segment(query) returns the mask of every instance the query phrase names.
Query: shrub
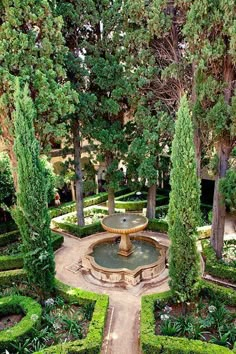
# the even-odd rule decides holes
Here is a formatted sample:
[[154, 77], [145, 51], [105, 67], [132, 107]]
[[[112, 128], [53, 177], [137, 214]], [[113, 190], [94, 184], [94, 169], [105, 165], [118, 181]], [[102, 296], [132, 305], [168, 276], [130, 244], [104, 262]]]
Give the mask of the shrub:
[[27, 279], [27, 274], [25, 270], [21, 269], [14, 269], [16, 270], [12, 270], [2, 271], [0, 273], [0, 287], [4, 285], [11, 285], [14, 283], [19, 283]]
[[236, 270], [234, 267], [230, 266], [227, 265], [220, 260], [217, 259], [216, 256], [215, 252], [212, 247], [209, 241], [210, 240], [202, 240], [202, 246], [203, 254], [205, 261], [205, 270], [211, 275], [221, 278], [229, 280], [229, 282], [236, 283]]
[[5, 297], [0, 300], [0, 314], [2, 315], [11, 314], [16, 312], [19, 313], [19, 309], [24, 315], [20, 322], [13, 326], [0, 332], [0, 349], [8, 349], [12, 342], [18, 341], [23, 338], [30, 335], [34, 328], [39, 326], [41, 320], [42, 310], [41, 306], [34, 300], [28, 297], [16, 295], [13, 296]]
[[69, 223], [64, 222], [55, 222], [54, 220], [54, 225], [59, 228], [65, 231], [67, 231], [71, 234], [73, 235], [81, 238], [98, 232], [102, 232], [103, 230], [102, 225], [101, 227], [101, 222], [96, 222], [90, 225], [81, 226]]
[[[23, 259], [23, 254], [18, 254], [16, 255], [12, 255], [0, 256], [0, 271], [7, 270], [15, 269], [19, 269], [23, 267], [24, 264]], [[57, 233], [53, 232], [52, 233], [52, 245], [54, 250], [58, 249], [62, 244], [64, 240], [63, 236]]]
[[148, 222], [148, 224], [147, 229], [152, 231], [163, 232], [165, 233], [168, 232], [168, 225], [167, 221], [163, 220], [155, 219], [150, 219]]
[[15, 231], [11, 231], [6, 233], [0, 234], [0, 247], [5, 246], [10, 243], [17, 241], [19, 238], [20, 234], [18, 230], [13, 230]]
[[[115, 198], [115, 208], [120, 209], [125, 209], [126, 211], [141, 210], [147, 206], [147, 198], [144, 200], [126, 201], [122, 201], [123, 198], [127, 198], [127, 197], [135, 195], [136, 192], [132, 192]], [[163, 204], [166, 204], [168, 202], [168, 198], [166, 196], [162, 196], [162, 195], [156, 198], [157, 203], [163, 202]], [[146, 194], [148, 193], [143, 193]]]

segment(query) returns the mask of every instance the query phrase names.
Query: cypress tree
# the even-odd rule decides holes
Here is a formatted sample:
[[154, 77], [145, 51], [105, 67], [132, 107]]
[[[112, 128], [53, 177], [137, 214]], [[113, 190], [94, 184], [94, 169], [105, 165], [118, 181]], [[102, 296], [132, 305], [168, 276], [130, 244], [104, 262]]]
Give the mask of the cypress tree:
[[174, 139], [172, 145], [171, 162], [172, 160], [170, 202], [168, 215], [169, 225], [169, 235], [171, 240], [169, 264], [170, 264], [169, 272], [170, 276], [170, 287], [175, 292], [182, 302], [190, 300], [195, 292], [195, 286], [199, 277], [199, 256], [196, 245], [197, 235], [196, 228], [199, 222], [200, 208], [200, 187], [197, 175], [196, 163], [193, 138], [193, 126], [186, 96], [183, 96], [180, 103], [180, 107], [177, 114]]
[[47, 173], [43, 163], [39, 158], [39, 144], [35, 137], [33, 122], [35, 118], [36, 112], [32, 99], [29, 96], [29, 90], [26, 84], [23, 91], [20, 88], [19, 82], [17, 80], [15, 95], [15, 109], [14, 116], [15, 138], [14, 150], [16, 155], [17, 163], [17, 177], [18, 181], [17, 206], [13, 214], [20, 231], [23, 245], [24, 261], [24, 266], [27, 272], [29, 281], [37, 292], [43, 298], [53, 290], [55, 268], [53, 252], [51, 241], [50, 220], [48, 213], [47, 204], [48, 192], [49, 184], [47, 180]]

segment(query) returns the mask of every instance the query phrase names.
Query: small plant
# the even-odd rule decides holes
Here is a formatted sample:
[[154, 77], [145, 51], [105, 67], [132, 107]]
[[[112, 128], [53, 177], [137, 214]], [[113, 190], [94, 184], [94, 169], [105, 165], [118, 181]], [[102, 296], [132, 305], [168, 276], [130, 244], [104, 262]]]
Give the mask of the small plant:
[[218, 345], [224, 346], [228, 346], [230, 345], [229, 338], [229, 332], [222, 334], [220, 330], [219, 332], [219, 336], [213, 336], [211, 337], [210, 342]]
[[183, 316], [178, 317], [175, 322], [177, 330], [177, 331], [179, 334], [184, 336], [186, 333], [191, 332], [193, 327], [194, 327], [195, 323], [194, 318], [191, 316], [185, 316], [181, 315]]
[[162, 335], [171, 336], [176, 336], [178, 332], [175, 322], [174, 324], [171, 319], [168, 319], [164, 321], [163, 322], [160, 327], [160, 331]]
[[89, 304], [85, 304], [83, 307], [84, 318], [88, 320], [89, 322], [91, 319], [93, 314], [94, 308], [94, 303], [87, 303]]

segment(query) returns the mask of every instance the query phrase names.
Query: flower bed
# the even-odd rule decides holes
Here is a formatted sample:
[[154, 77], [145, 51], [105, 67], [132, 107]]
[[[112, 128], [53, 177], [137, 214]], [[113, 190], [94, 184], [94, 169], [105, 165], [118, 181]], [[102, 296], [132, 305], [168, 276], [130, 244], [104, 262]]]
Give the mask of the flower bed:
[[[170, 291], [163, 293], [144, 296], [142, 299], [141, 322], [141, 342], [143, 353], [172, 353], [176, 354], [205, 353], [210, 354], [215, 353], [224, 354], [232, 352], [233, 345], [236, 335], [234, 322], [236, 317], [235, 313], [236, 299], [236, 295], [234, 291], [210, 284], [203, 281], [201, 283], [201, 291], [200, 295], [204, 300], [196, 306], [193, 304], [188, 305], [193, 308], [195, 312], [195, 317], [185, 316], [178, 316], [178, 304], [176, 305], [174, 298]], [[212, 333], [207, 334], [212, 341], [223, 344], [227, 344], [230, 348], [225, 347], [200, 340], [203, 338], [205, 330]], [[221, 306], [223, 301], [225, 302], [225, 307]], [[217, 301], [213, 302], [215, 297]], [[173, 315], [169, 314], [173, 311]], [[177, 337], [179, 335], [183, 337]]]
[[6, 350], [12, 348], [12, 343], [18, 343], [21, 339], [25, 340], [26, 336], [28, 336], [40, 325], [42, 310], [41, 306], [34, 300], [28, 297], [16, 295], [12, 296], [1, 298], [0, 303], [0, 317], [4, 315], [11, 314], [17, 314], [22, 313], [23, 317], [17, 324], [12, 327], [8, 328], [4, 330], [0, 331], [0, 349]]
[[218, 260], [212, 247], [210, 244], [209, 240], [202, 240], [202, 246], [203, 254], [205, 261], [205, 269], [207, 273], [216, 277], [223, 279], [225, 279], [232, 283], [236, 283], [236, 277], [235, 256], [236, 256], [234, 252], [234, 259], [230, 260], [227, 257], [229, 257], [227, 252], [227, 248], [229, 248], [230, 244], [235, 253], [236, 241], [236, 240], [231, 240], [224, 243], [224, 248], [225, 252], [222, 260]]
[[[5, 252], [5, 255], [1, 255], [0, 258], [0, 271], [7, 270], [15, 269], [19, 269], [23, 267], [23, 257], [21, 253], [16, 253], [14, 252], [20, 251], [20, 246], [21, 246], [19, 241], [16, 241], [16, 242], [6, 245], [2, 248]], [[62, 244], [64, 240], [63, 236], [54, 232], [52, 232], [52, 241], [53, 249], [55, 250], [61, 247]], [[9, 237], [5, 237], [5, 240], [9, 240]], [[16, 232], [13, 236], [18, 235], [19, 237], [19, 232], [17, 235]], [[1, 247], [0, 250], [1, 254], [3, 254], [3, 252], [1, 252]], [[13, 253], [10, 252], [13, 251]]]

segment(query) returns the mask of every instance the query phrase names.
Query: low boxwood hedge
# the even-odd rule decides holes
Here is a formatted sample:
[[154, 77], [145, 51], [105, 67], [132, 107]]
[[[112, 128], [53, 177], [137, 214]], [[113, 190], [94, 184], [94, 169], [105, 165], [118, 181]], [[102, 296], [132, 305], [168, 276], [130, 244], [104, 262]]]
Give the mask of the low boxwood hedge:
[[167, 221], [160, 219], [150, 219], [148, 222], [148, 224], [147, 229], [153, 231], [162, 232], [167, 233], [168, 231], [168, 225]]
[[70, 233], [71, 234], [80, 238], [82, 238], [95, 233], [104, 231], [101, 225], [101, 222], [99, 221], [94, 223], [90, 225], [81, 226], [70, 223], [64, 222], [55, 222], [54, 220], [54, 226], [59, 228]]
[[[127, 211], [136, 211], [141, 210], [147, 206], [147, 199], [143, 200], [127, 201], [122, 201], [122, 198], [125, 198], [136, 194], [136, 192], [132, 192], [115, 198], [115, 208], [120, 209], [124, 209]], [[157, 196], [156, 200], [158, 204], [161, 200], [164, 204], [168, 203], [168, 199], [166, 196], [160, 195], [161, 196]], [[148, 193], [144, 192], [142, 193], [148, 195], [146, 194]]]
[[[214, 251], [209, 241], [210, 240], [202, 240], [202, 248], [203, 254], [205, 261], [205, 271], [211, 275], [219, 278], [226, 279], [230, 282], [232, 283], [236, 283], [236, 268], [226, 265], [224, 262], [217, 259]], [[231, 241], [236, 243], [236, 239]]]
[[[0, 271], [16, 269], [19, 269], [23, 267], [23, 256], [20, 252], [20, 254], [14, 255], [10, 255], [0, 256]], [[57, 233], [53, 232], [52, 233], [52, 244], [54, 251], [60, 247], [61, 247], [62, 244], [64, 240], [63, 236]], [[19, 237], [19, 232], [18, 235]]]
[[26, 280], [27, 279], [27, 275], [25, 270], [23, 269], [16, 269], [12, 270], [2, 271], [0, 273], [0, 286], [11, 285], [14, 283], [19, 283]]
[[[70, 202], [64, 203], [62, 204], [58, 207], [53, 207], [49, 208], [49, 213], [51, 218], [52, 218], [72, 212], [76, 210], [76, 204], [75, 200]], [[87, 207], [105, 202], [108, 198], [108, 193], [106, 192], [102, 192], [95, 195], [87, 197], [85, 197], [83, 201], [84, 203], [84, 207]], [[122, 195], [127, 192], [128, 188], [126, 187], [115, 192], [115, 195], [118, 196]]]
[[35, 327], [38, 327], [41, 321], [42, 309], [40, 305], [34, 300], [28, 297], [16, 295], [5, 297], [0, 299], [0, 315], [4, 315], [18, 313], [22, 313], [24, 316], [17, 324], [12, 327], [8, 328], [4, 330], [0, 331], [0, 348], [5, 350], [10, 348], [12, 342], [18, 341], [27, 336], [29, 336]]
[[107, 295], [101, 295], [93, 293], [76, 288], [72, 288], [56, 280], [56, 286], [57, 292], [69, 302], [76, 302], [80, 304], [91, 303], [92, 301], [95, 305], [93, 315], [89, 326], [89, 330], [87, 335], [85, 339], [75, 341], [61, 344], [47, 348], [46, 348], [41, 351], [33, 354], [73, 354], [77, 353], [90, 354], [100, 353], [103, 339], [103, 334], [105, 325], [109, 299]]
[[[186, 338], [182, 338], [163, 336], [155, 334], [155, 325], [154, 308], [156, 300], [167, 300], [172, 296], [171, 291], [168, 291], [163, 293], [148, 295], [142, 297], [141, 310], [141, 346], [144, 354], [152, 354], [154, 353], [169, 354], [223, 354], [232, 353], [232, 350], [221, 346], [200, 341], [201, 340], [191, 340]], [[201, 293], [206, 296], [211, 296], [216, 295], [218, 299], [224, 301], [227, 305], [236, 306], [236, 293], [232, 290], [211, 284], [205, 281], [200, 282]]]
[[11, 231], [3, 234], [0, 234], [0, 247], [8, 245], [10, 243], [17, 241], [20, 235], [19, 236], [19, 231], [17, 230], [13, 230], [15, 231]]

